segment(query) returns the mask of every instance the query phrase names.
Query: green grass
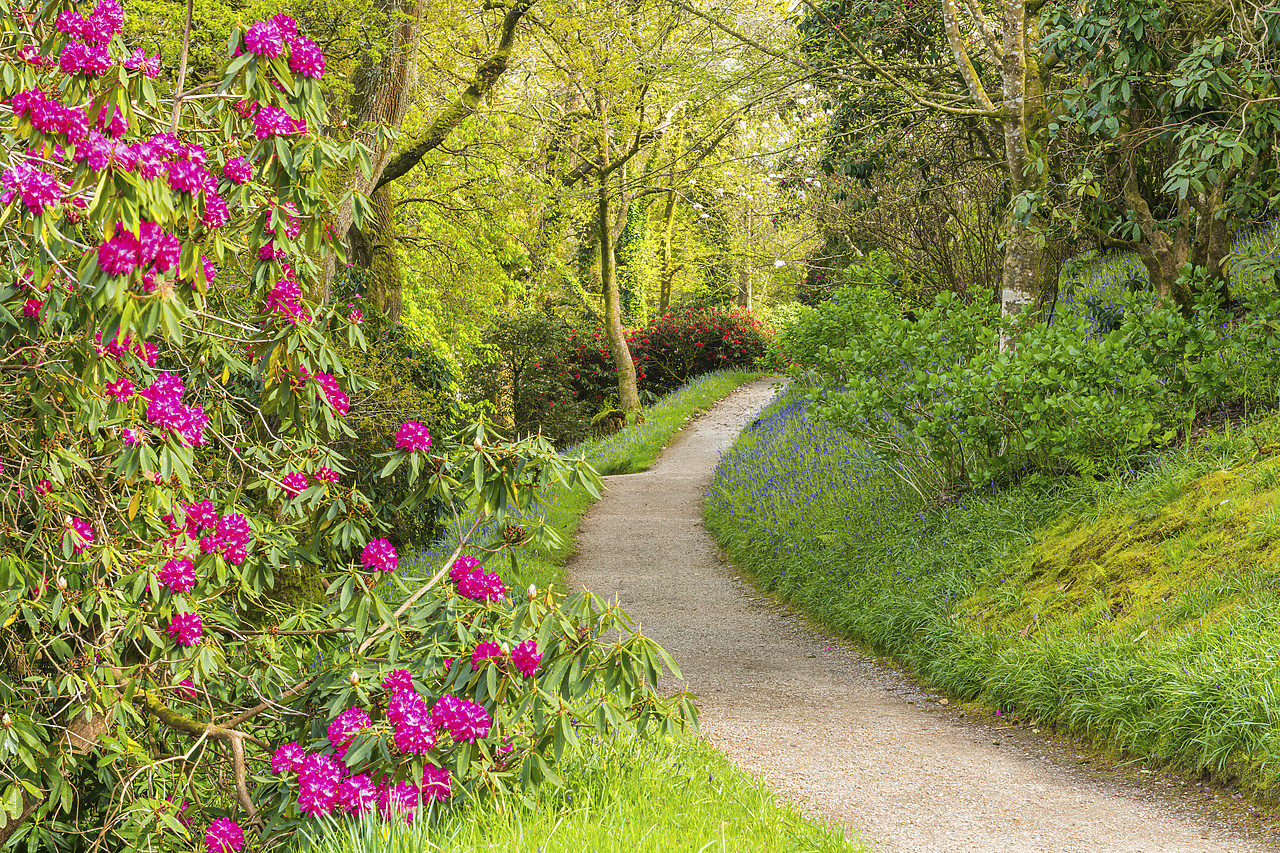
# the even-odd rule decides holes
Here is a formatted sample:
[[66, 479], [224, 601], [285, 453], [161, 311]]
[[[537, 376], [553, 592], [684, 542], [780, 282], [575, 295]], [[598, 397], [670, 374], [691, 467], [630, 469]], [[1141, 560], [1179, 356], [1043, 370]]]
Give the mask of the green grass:
[[795, 807], [779, 803], [766, 785], [737, 769], [720, 753], [693, 736], [646, 742], [623, 736], [608, 744], [599, 743], [559, 767], [565, 783], [564, 789], [544, 788], [535, 796], [535, 809], [513, 802], [475, 802], [450, 815], [434, 827], [425, 822], [388, 825], [377, 819], [341, 825], [310, 849], [316, 853], [463, 853], [496, 850], [524, 853], [603, 853], [723, 851], [794, 851], [798, 853], [844, 853], [861, 849], [846, 842], [842, 831], [807, 819]]
[[937, 688], [1013, 717], [1056, 727], [1098, 745], [1240, 786], [1262, 802], [1280, 802], [1280, 541], [1275, 508], [1280, 502], [1280, 420], [1274, 418], [1148, 459], [1143, 467], [1111, 479], [1031, 479], [1003, 491], [972, 494], [924, 512], [892, 485], [850, 437], [804, 419], [792, 404], [781, 404], [743, 437], [721, 466], [707, 503], [708, 525], [741, 568], [833, 629], [891, 656]]
[[[544, 787], [535, 794], [533, 807], [516, 801], [481, 801], [464, 805], [434, 826], [424, 820], [408, 825], [388, 825], [380, 820], [336, 824], [310, 848], [318, 853], [384, 853], [434, 851], [527, 851], [531, 853], [637, 851], [775, 851], [782, 853], [854, 853], [868, 849], [845, 839], [843, 831], [809, 819], [793, 806], [779, 801], [762, 780], [751, 777], [691, 732], [658, 741], [644, 741], [623, 732], [607, 740], [595, 740], [577, 756], [568, 756], [556, 766], [566, 788]], [[706, 376], [672, 393], [645, 411], [646, 419], [615, 434], [571, 449], [604, 474], [643, 471], [686, 422], [759, 374], [722, 371]], [[564, 546], [548, 551], [520, 548], [517, 572], [503, 571], [508, 587], [520, 590], [530, 583], [563, 588], [564, 563], [572, 551], [572, 535], [592, 499], [584, 490], [559, 489], [549, 496], [544, 515], [565, 539]], [[454, 548], [447, 540], [429, 550], [418, 552], [411, 558], [437, 566]]]
[[719, 371], [700, 378], [672, 392], [645, 410], [643, 423], [635, 423], [617, 433], [581, 446], [586, 458], [601, 475], [637, 473], [651, 466], [659, 453], [686, 422], [709, 408], [742, 385], [759, 378], [763, 374], [741, 371]]

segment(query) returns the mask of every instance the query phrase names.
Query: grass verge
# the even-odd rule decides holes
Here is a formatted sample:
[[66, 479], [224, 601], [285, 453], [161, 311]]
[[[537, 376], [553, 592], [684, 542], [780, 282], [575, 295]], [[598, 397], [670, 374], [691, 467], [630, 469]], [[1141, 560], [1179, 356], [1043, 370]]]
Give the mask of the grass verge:
[[932, 686], [1022, 719], [1073, 733], [1094, 744], [1239, 786], [1261, 802], [1280, 802], [1280, 490], [1280, 420], [1273, 418], [1153, 457], [1145, 467], [1104, 481], [1032, 479], [998, 493], [972, 494], [925, 512], [909, 500], [850, 436], [804, 418], [803, 405], [792, 400], [774, 406], [724, 459], [707, 500], [707, 525], [741, 568], [833, 629], [901, 662]]
[[722, 851], [794, 851], [798, 853], [847, 853], [852, 850], [839, 830], [806, 819], [794, 806], [780, 805], [767, 786], [733, 766], [724, 756], [692, 735], [647, 742], [623, 736], [561, 763], [564, 789], [544, 788], [535, 797], [536, 809], [510, 802], [468, 804], [433, 828], [424, 823], [389, 825], [379, 820], [344, 824], [312, 848], [313, 853], [468, 853], [499, 849], [516, 853], [604, 853]]

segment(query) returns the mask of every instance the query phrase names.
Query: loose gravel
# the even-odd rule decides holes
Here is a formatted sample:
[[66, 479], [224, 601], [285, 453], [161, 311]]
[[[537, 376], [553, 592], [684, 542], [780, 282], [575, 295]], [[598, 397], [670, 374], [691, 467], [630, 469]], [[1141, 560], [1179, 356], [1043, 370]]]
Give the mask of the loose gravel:
[[960, 707], [923, 688], [892, 667], [837, 640], [757, 590], [731, 567], [702, 524], [703, 501], [716, 463], [740, 432], [774, 396], [776, 386], [766, 379], [741, 388], [683, 430], [647, 473], [606, 477], [606, 495], [583, 517], [567, 584], [619, 599], [646, 632], [676, 656], [688, 688], [699, 697], [704, 735], [744, 768], [764, 775], [777, 790], [889, 853], [930, 851], [1132, 853], [1280, 851], [1274, 817], [1233, 799], [1232, 794], [1133, 766], [1122, 766], [982, 709]]

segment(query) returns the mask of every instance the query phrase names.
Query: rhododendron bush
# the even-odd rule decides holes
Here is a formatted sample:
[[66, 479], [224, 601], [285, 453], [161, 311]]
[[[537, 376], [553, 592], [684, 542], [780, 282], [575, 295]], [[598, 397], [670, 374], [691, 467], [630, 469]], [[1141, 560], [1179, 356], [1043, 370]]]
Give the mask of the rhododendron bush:
[[450, 561], [419, 576], [385, 536], [384, 511], [352, 486], [354, 463], [335, 450], [362, 385], [335, 355], [333, 336], [363, 345], [357, 317], [314, 298], [325, 260], [340, 250], [327, 230], [341, 173], [368, 159], [358, 143], [329, 140], [318, 82], [325, 58], [287, 15], [253, 23], [235, 39], [220, 83], [193, 87], [176, 105], [153, 84], [160, 60], [122, 45], [119, 2], [55, 3], [3, 7], [0, 196], [0, 633], [0, 847], [149, 849], [201, 843], [210, 851], [240, 850], [252, 834], [272, 839], [313, 821], [377, 812], [395, 821], [428, 811], [466, 791], [504, 792], [554, 777], [546, 760], [575, 742], [577, 727], [672, 721], [693, 712], [684, 697], [663, 701], [654, 693], [666, 654], [630, 630], [625, 615], [587, 594], [565, 603], [537, 590], [511, 592], [489, 566], [504, 549], [549, 536], [537, 518], [538, 492], [552, 482], [595, 486], [591, 469], [560, 457], [542, 439], [496, 443], [478, 426], [455, 438], [431, 436], [429, 424], [404, 423], [394, 449], [376, 461], [381, 477], [408, 470], [413, 490], [397, 512], [438, 498], [492, 539], [467, 540]]

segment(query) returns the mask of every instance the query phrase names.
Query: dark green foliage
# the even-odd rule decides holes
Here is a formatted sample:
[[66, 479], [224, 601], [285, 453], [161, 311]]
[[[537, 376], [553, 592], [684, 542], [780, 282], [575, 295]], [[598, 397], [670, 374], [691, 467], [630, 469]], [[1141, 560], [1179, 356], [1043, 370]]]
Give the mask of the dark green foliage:
[[468, 384], [471, 394], [486, 405], [497, 422], [517, 435], [527, 435], [540, 432], [560, 446], [573, 443], [585, 436], [595, 409], [574, 398], [568, 374], [570, 343], [574, 330], [561, 318], [549, 312], [526, 310], [498, 313], [484, 332], [481, 351], [468, 368]]
[[400, 326], [378, 329], [378, 318], [371, 318], [368, 349], [342, 348], [343, 361], [373, 382], [364, 392], [352, 398], [349, 420], [356, 434], [343, 443], [342, 450], [352, 462], [356, 487], [375, 497], [388, 526], [387, 538], [400, 550], [432, 539], [438, 531], [439, 514], [445, 506], [434, 499], [409, 511], [398, 509], [410, 492], [407, 469], [380, 479], [382, 462], [374, 458], [395, 448], [395, 432], [405, 421], [414, 420], [424, 424], [434, 437], [451, 434], [461, 428], [476, 411], [461, 402], [461, 387], [455, 370], [446, 357], [430, 346], [412, 340]]

